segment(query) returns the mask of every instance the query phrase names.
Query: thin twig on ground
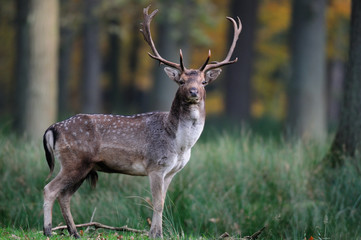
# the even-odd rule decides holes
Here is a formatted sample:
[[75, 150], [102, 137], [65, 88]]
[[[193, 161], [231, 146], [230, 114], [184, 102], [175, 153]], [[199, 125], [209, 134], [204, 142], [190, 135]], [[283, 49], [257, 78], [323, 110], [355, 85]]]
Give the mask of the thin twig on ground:
[[[265, 226], [250, 236], [246, 236], [241, 238], [240, 239], [241, 240], [254, 240], [258, 239], [259, 235], [265, 230], [266, 226]], [[222, 234], [219, 238], [220, 239], [225, 239], [229, 240], [236, 239], [231, 236], [230, 235], [230, 234], [226, 232]], [[237, 238], [238, 240], [240, 238]]]
[[[96, 228], [96, 229], [100, 228], [105, 229], [117, 231], [131, 232], [134, 233], [146, 234], [149, 232], [145, 230], [140, 230], [127, 227], [126, 225], [121, 227], [115, 227], [106, 225], [96, 222], [91, 222], [89, 223], [82, 224], [78, 224], [77, 223], [76, 228], [90, 227], [91, 226]], [[59, 226], [51, 229], [53, 230], [51, 231], [62, 230], [67, 229], [67, 226]]]
[[[93, 221], [95, 214], [97, 208], [95, 207], [91, 217], [90, 222], [94, 222]], [[90, 226], [88, 226], [84, 232], [88, 232], [90, 228]]]
[[243, 237], [246, 239], [251, 240], [256, 240], [263, 231], [265, 230], [266, 226], [265, 226], [250, 236]]

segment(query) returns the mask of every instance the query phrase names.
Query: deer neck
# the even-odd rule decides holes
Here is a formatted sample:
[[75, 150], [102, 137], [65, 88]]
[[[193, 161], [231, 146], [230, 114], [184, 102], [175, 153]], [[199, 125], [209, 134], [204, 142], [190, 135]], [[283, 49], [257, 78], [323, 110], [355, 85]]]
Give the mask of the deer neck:
[[205, 97], [197, 103], [192, 103], [186, 102], [178, 92], [177, 92], [170, 111], [168, 117], [166, 124], [166, 130], [169, 135], [173, 138], [178, 140], [179, 144], [184, 144], [190, 147], [197, 141], [203, 129], [205, 121], [205, 103], [204, 101]]

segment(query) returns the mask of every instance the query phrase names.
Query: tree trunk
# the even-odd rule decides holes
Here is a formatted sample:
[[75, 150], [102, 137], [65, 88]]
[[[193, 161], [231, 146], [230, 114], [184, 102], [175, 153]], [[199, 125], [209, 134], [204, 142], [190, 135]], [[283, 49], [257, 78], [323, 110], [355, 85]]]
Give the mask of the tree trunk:
[[289, 101], [288, 118], [291, 132], [298, 137], [320, 141], [324, 140], [326, 133], [326, 105], [325, 72], [325, 0], [293, 0], [293, 16], [291, 29], [292, 73], [292, 77], [289, 90]]
[[[251, 79], [254, 55], [254, 42], [257, 19], [258, 0], [246, 1], [232, 0], [230, 6], [231, 17], [239, 16], [242, 22], [242, 31], [234, 52], [234, 55], [238, 57], [238, 63], [227, 67], [225, 83], [226, 85], [226, 94], [225, 98], [226, 106], [226, 114], [235, 120], [247, 122], [250, 117], [251, 95]], [[229, 37], [231, 43], [234, 33], [232, 27], [229, 31]]]
[[[155, 63], [155, 74], [154, 85], [152, 93], [153, 110], [162, 111], [169, 111], [176, 91], [177, 87], [176, 83], [171, 80], [167, 76], [164, 71], [164, 66], [157, 63]], [[172, 29], [174, 29], [169, 20], [169, 16], [165, 10], [162, 15], [167, 18], [158, 24], [158, 31], [156, 42], [156, 46], [161, 56], [166, 59], [172, 61], [178, 62], [177, 57], [178, 52], [175, 43], [175, 41], [172, 37]]]
[[14, 117], [14, 127], [17, 133], [22, 134], [25, 130], [25, 123], [26, 119], [25, 115], [26, 95], [26, 90], [28, 89], [29, 73], [29, 23], [28, 19], [29, 15], [29, 0], [17, 0], [16, 3], [16, 58], [15, 69], [14, 67], [16, 81], [15, 88], [13, 93], [15, 105]]
[[[108, 39], [110, 51], [109, 50], [108, 61], [107, 65], [110, 77], [111, 87], [109, 91], [110, 95], [110, 112], [120, 112], [121, 108], [121, 90], [119, 82], [120, 81], [119, 68], [119, 63], [120, 45], [121, 47], [119, 35], [115, 32], [110, 31], [108, 34]], [[113, 27], [119, 27], [119, 19], [114, 18], [109, 21], [109, 25]]]
[[345, 73], [345, 65], [343, 61], [338, 59], [331, 59], [328, 64], [327, 71], [327, 113], [328, 125], [333, 129], [337, 128], [337, 123], [339, 122], [341, 102], [342, 97], [343, 83], [345, 76], [344, 71]]
[[59, 29], [58, 24], [58, 0], [30, 0], [29, 23], [29, 82], [26, 94], [25, 123], [25, 133], [31, 138], [37, 140], [41, 137], [45, 129], [56, 120], [57, 108], [57, 77], [58, 57], [57, 53], [58, 47], [58, 33]]
[[99, 20], [97, 19], [96, 12], [97, 7], [99, 6], [100, 0], [88, 0], [84, 2], [85, 12], [84, 34], [83, 51], [83, 68], [82, 91], [83, 94], [82, 99], [82, 112], [87, 113], [96, 113], [100, 111], [101, 105], [101, 92], [100, 88], [101, 66], [101, 61], [99, 41]]
[[334, 166], [342, 163], [342, 155], [351, 156], [361, 152], [361, 113], [360, 109], [361, 97], [361, 80], [360, 82], [361, 74], [361, 2], [358, 0], [352, 0], [351, 27], [349, 57], [344, 84], [343, 104], [342, 106], [340, 120], [337, 132], [330, 151], [331, 161]]
[[133, 31], [131, 50], [130, 52], [132, 53], [129, 57], [128, 62], [129, 60], [129, 70], [131, 78], [131, 81], [127, 87], [127, 92], [125, 95], [128, 108], [131, 112], [137, 112], [141, 109], [143, 108], [143, 104], [140, 100], [141, 93], [139, 89], [138, 90], [137, 85], [135, 81], [136, 73], [138, 66], [138, 60], [139, 62], [137, 51], [139, 48], [142, 40], [139, 36], [139, 32], [137, 31], [139, 28], [139, 24], [136, 24], [136, 25], [132, 27], [132, 33]]
[[[72, 27], [68, 25], [60, 26], [60, 41], [59, 58], [58, 79], [59, 77], [58, 86], [59, 89], [58, 94], [58, 108], [59, 116], [64, 116], [68, 114], [70, 110], [69, 107], [70, 102], [69, 99], [69, 81], [71, 69], [71, 61], [73, 49], [74, 35]], [[62, 4], [68, 4], [68, 1], [63, 0]]]

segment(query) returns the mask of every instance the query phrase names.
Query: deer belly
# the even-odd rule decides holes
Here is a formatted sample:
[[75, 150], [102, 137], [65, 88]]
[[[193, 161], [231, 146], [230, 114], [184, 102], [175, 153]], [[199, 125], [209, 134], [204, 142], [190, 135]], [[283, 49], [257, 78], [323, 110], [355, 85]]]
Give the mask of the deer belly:
[[111, 173], [119, 173], [131, 175], [142, 176], [148, 175], [147, 174], [145, 167], [143, 163], [143, 159], [144, 159], [143, 155], [134, 151], [116, 148], [104, 148], [99, 151], [97, 158], [97, 161], [95, 170], [100, 171]]

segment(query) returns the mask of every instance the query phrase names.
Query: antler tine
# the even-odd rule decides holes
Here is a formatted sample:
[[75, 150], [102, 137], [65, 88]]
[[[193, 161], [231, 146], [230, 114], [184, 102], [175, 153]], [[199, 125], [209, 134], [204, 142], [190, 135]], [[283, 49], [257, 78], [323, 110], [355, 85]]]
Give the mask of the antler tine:
[[[231, 57], [235, 47], [240, 33], [242, 29], [242, 26], [240, 18], [237, 16], [238, 21], [238, 25], [237, 25], [236, 21], [232, 18], [231, 17], [227, 17], [227, 19], [231, 21], [233, 23], [234, 29], [234, 36], [232, 44], [225, 60], [230, 60]], [[239, 25], [239, 27], [237, 26]]]
[[185, 68], [183, 62], [183, 56], [181, 48], [180, 50], [180, 63], [181, 71], [184, 71]]
[[150, 28], [150, 24], [153, 18], [156, 14], [158, 11], [158, 9], [154, 10], [153, 12], [149, 14], [148, 11], [150, 7], [150, 4], [149, 6], [143, 9], [144, 19], [143, 23], [141, 23], [141, 27], [140, 31], [143, 35], [144, 39], [148, 44], [151, 48], [153, 54], [149, 53], [148, 54], [150, 57], [154, 59], [159, 61], [159, 62], [182, 71], [184, 70], [183, 63], [179, 64], [169, 61], [163, 58], [158, 52], [156, 48], [152, 39]]
[[228, 20], [232, 22], [234, 29], [234, 35], [233, 40], [227, 55], [225, 59], [223, 61], [219, 62], [212, 63], [205, 66], [204, 66], [202, 71], [207, 71], [211, 69], [217, 68], [222, 66], [232, 64], [238, 61], [238, 58], [233, 59], [235, 60], [230, 60], [234, 51], [239, 35], [240, 34], [242, 30], [242, 26], [241, 21], [239, 17], [237, 17], [238, 23], [232, 18], [231, 17], [227, 17]]
[[201, 71], [205, 70], [204, 69], [207, 65], [210, 59], [211, 55], [211, 50], [209, 50], [208, 55], [208, 56], [205, 62], [199, 70]]

